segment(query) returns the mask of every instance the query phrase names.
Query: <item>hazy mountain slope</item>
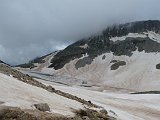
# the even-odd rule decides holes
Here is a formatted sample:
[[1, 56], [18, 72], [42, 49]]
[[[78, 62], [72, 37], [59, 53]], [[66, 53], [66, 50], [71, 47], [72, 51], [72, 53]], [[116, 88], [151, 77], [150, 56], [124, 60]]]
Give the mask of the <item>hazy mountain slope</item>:
[[0, 60], [0, 64], [2, 64], [10, 66], [9, 64], [5, 63], [5, 62]]
[[[54, 67], [54, 69], [61, 69], [65, 64], [74, 59], [82, 57], [84, 54], [88, 54], [88, 55], [91, 60], [89, 61], [91, 61], [96, 57], [102, 54], [107, 52], [108, 53], [113, 52], [115, 56], [116, 55], [121, 56], [119, 55], [124, 55], [131, 56], [133, 51], [135, 51], [138, 47], [138, 51], [140, 52], [144, 50], [146, 51], [144, 52], [155, 52], [160, 51], [160, 44], [156, 42], [158, 41], [157, 36], [159, 39], [160, 27], [160, 21], [141, 21], [143, 22], [138, 22], [128, 23], [123, 25], [119, 25], [110, 27], [105, 30], [104, 31], [102, 35], [94, 36], [87, 39], [84, 39], [77, 42], [69, 46], [65, 49], [64, 50], [57, 53], [52, 60], [52, 65], [50, 65], [50, 67]], [[126, 36], [123, 41], [117, 37], [123, 37]], [[116, 37], [118, 41], [112, 40]], [[130, 33], [131, 34], [133, 35], [131, 37]]]
[[0, 63], [4, 63], [4, 62], [0, 60]]
[[49, 66], [51, 64], [47, 64], [50, 59], [58, 52], [56, 51], [52, 53], [50, 53], [41, 57], [38, 57], [30, 61], [29, 62], [29, 63], [22, 64], [15, 66], [18, 67], [25, 68], [34, 69], [38, 67], [38, 68], [41, 67], [45, 66]]

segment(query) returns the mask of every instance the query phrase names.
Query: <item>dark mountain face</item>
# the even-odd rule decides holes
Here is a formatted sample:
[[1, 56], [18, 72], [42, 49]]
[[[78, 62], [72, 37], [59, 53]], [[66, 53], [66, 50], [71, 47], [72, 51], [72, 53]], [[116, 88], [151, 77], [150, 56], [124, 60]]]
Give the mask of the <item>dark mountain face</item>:
[[[76, 63], [76, 68], [82, 67], [86, 64], [90, 64], [93, 60], [96, 57], [104, 53], [108, 52], [113, 52], [113, 54], [118, 56], [123, 55], [131, 56], [133, 51], [137, 50], [140, 52], [144, 50], [144, 51], [148, 53], [151, 52], [160, 52], [160, 43], [157, 42], [153, 40], [148, 37], [143, 38], [137, 37], [139, 38], [133, 38], [129, 37], [127, 38], [123, 41], [118, 41], [114, 42], [110, 40], [110, 37], [119, 37], [127, 35], [129, 33], [141, 33], [149, 31], [152, 31], [156, 33], [160, 33], [160, 21], [153, 21], [149, 20], [151, 21], [144, 21], [128, 23], [127, 24], [115, 25], [104, 30], [102, 35], [100, 35], [81, 40], [69, 46], [65, 49], [56, 54], [52, 60], [51, 61], [52, 64], [48, 67], [52, 67], [57, 70], [63, 68], [66, 63], [68, 63], [76, 58], [81, 58], [84, 54], [88, 54], [88, 57], [86, 57], [80, 60]], [[88, 47], [84, 48], [81, 46], [84, 46], [87, 45], [87, 46]]]
[[138, 33], [150, 31], [154, 31], [156, 33], [160, 32], [160, 21], [156, 20], [151, 20], [147, 21], [141, 21], [135, 22], [124, 24], [118, 25], [114, 25], [110, 27], [109, 27], [105, 30], [103, 31], [103, 35], [107, 37], [113, 37], [118, 36], [118, 37], [127, 35], [129, 33]]
[[30, 63], [21, 64], [16, 66], [16, 67], [27, 68], [33, 69], [32, 68], [36, 67], [34, 64], [36, 63], [41, 64], [45, 62], [44, 58], [52, 54], [53, 53], [50, 53], [46, 55], [41, 57], [38, 57], [30, 61], [28, 62]]
[[0, 64], [1, 63], [8, 65], [6, 63], [0, 60]]
[[10, 65], [0, 60], [0, 64], [4, 63], [2, 64], [5, 65], [10, 66]]

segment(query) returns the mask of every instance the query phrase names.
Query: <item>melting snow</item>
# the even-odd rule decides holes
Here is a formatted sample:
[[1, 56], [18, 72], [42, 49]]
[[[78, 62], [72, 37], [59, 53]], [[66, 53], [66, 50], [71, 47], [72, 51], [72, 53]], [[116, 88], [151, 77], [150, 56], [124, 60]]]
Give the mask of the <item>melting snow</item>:
[[48, 103], [51, 109], [51, 111], [54, 111], [54, 113], [58, 113], [64, 115], [71, 116], [75, 115], [74, 114], [70, 108], [79, 109], [84, 107], [80, 103], [66, 98], [53, 93], [51, 93], [43, 89], [30, 85], [27, 84], [13, 78], [0, 73], [0, 89], [1, 87], [0, 94], [0, 101], [4, 102], [3, 106], [4, 105], [7, 106], [19, 107], [23, 109], [33, 109], [32, 105], [36, 103]]
[[160, 34], [158, 34], [152, 31], [147, 31], [149, 32], [137, 33], [129, 33], [128, 35], [120, 37], [111, 37], [110, 40], [115, 42], [116, 41], [123, 41], [127, 38], [129, 37], [136, 38], [141, 37], [139, 38], [144, 38], [149, 37], [151, 39], [160, 43]]

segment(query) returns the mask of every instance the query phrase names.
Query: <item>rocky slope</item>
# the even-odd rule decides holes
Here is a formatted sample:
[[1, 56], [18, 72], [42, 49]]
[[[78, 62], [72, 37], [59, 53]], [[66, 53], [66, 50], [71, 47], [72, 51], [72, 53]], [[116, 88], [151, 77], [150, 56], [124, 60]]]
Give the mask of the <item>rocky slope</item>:
[[[27, 74], [23, 74], [23, 73], [7, 65], [3, 64], [0, 63], [0, 67], [1, 80], [3, 77], [3, 75], [4, 74], [9, 76], [12, 78], [17, 79], [19, 81], [21, 81], [30, 85], [41, 88], [48, 91], [49, 92], [57, 94], [66, 98], [74, 100], [86, 105], [92, 107], [97, 107], [95, 108], [99, 107], [95, 105], [94, 104], [87, 101], [83, 99], [79, 98], [75, 96], [73, 96], [70, 94], [63, 92], [59, 90], [54, 89], [52, 86], [47, 86], [36, 80]], [[5, 80], [1, 81], [1, 82], [5, 82], [3, 81]], [[8, 88], [7, 84], [6, 85]], [[1, 73], [3, 73], [2, 75]], [[9, 80], [9, 77], [8, 78]]]
[[[90, 120], [96, 119], [105, 120], [110, 120], [115, 119], [109, 116], [108, 117], [107, 111], [103, 110], [102, 107], [100, 107], [92, 103], [90, 102], [92, 101], [87, 101], [76, 96], [74, 96], [68, 93], [62, 92], [61, 90], [57, 90], [50, 86], [45, 85], [26, 74], [24, 74], [17, 70], [3, 63], [0, 63], [0, 89], [1, 87], [0, 95], [4, 97], [0, 97], [0, 119], [3, 120], [13, 120], [11, 119], [22, 120], [26, 119], [29, 120], [35, 120], [39, 119], [44, 120], [49, 120], [53, 119], [58, 120], [82, 120], [86, 118]], [[38, 110], [35, 109], [37, 108]], [[47, 111], [49, 112], [44, 112]]]
[[[143, 50], [147, 53], [156, 52], [160, 52], [160, 25], [160, 21], [142, 21], [140, 22], [136, 22], [119, 25], [117, 25], [110, 27], [105, 30], [104, 30], [102, 35], [90, 37], [91, 38], [81, 40], [69, 46], [61, 52], [57, 53], [51, 61], [52, 64], [48, 67], [52, 67], [57, 70], [63, 68], [65, 64], [76, 58], [79, 58], [86, 54], [88, 55], [88, 57], [84, 59], [84, 63], [89, 64], [92, 62], [94, 58], [105, 53], [110, 53], [112, 52], [115, 56], [119, 56], [123, 55], [130, 56], [132, 55], [134, 51], [139, 50], [137, 51], [142, 52]], [[83, 64], [82, 67], [84, 66]]]
[[[29, 63], [22, 64], [15, 66], [18, 67], [25, 68], [34, 69], [34, 68], [39, 66], [39, 65], [43, 64], [47, 61], [49, 60], [47, 58], [50, 56], [54, 56], [55, 53], [58, 53], [56, 51], [52, 53], [50, 53], [41, 57], [38, 57], [34, 59], [29, 61]], [[47, 65], [46, 64], [46, 66], [47, 66]]]
[[4, 63], [4, 62], [0, 60], [0, 63]]

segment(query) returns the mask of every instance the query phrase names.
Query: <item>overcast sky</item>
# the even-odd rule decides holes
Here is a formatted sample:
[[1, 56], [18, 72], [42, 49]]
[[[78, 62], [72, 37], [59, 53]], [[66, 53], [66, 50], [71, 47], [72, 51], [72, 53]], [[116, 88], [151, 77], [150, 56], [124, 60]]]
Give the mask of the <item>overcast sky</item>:
[[11, 64], [18, 64], [26, 62], [31, 59], [48, 53], [58, 49], [62, 49], [66, 46], [80, 39], [91, 35], [97, 33], [101, 31], [109, 25], [116, 23], [123, 23], [133, 21], [141, 20], [156, 19], [160, 20], [160, 0], [0, 0], [0, 59], [7, 62]]

